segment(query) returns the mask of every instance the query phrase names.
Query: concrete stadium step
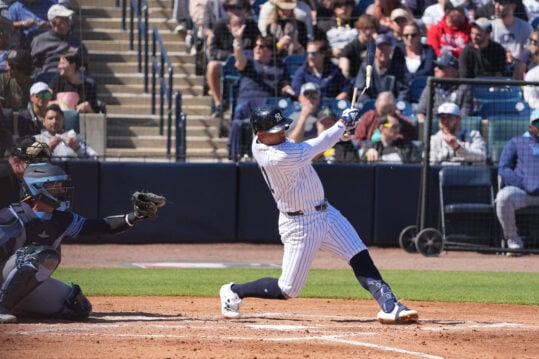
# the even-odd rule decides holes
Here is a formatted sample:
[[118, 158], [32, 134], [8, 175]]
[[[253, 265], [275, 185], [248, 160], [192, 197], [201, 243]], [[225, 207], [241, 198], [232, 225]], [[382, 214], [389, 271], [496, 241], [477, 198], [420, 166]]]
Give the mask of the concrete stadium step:
[[[99, 83], [105, 83], [108, 85], [138, 85], [142, 84], [145, 75], [141, 73], [129, 73], [118, 74], [117, 72], [115, 77], [111, 77], [111, 73], [102, 73], [92, 72], [92, 77]], [[183, 74], [173, 74], [173, 84], [175, 89], [181, 90], [190, 87], [203, 87], [203, 78], [200, 76], [194, 76]], [[150, 82], [152, 77], [149, 73], [149, 80]], [[167, 80], [168, 82], [168, 75]]]
[[[89, 53], [90, 69], [93, 62], [110, 63], [138, 63], [138, 52], [135, 50], [131, 50], [123, 52], [113, 51], [98, 51], [96, 50]], [[169, 58], [174, 65], [179, 66], [183, 64], [187, 64], [192, 65], [195, 63], [195, 56], [193, 55], [182, 52], [168, 52], [167, 50]], [[151, 51], [150, 49], [149, 60], [151, 64]], [[155, 56], [160, 56], [159, 51]]]
[[[110, 105], [135, 105], [146, 104], [151, 105], [151, 93], [133, 94], [117, 94], [113, 97], [109, 94], [100, 93], [97, 97], [104, 101]], [[206, 109], [206, 112], [208, 112], [211, 104], [211, 99], [206, 96], [182, 96], [182, 104], [184, 108], [188, 108], [193, 107]]]

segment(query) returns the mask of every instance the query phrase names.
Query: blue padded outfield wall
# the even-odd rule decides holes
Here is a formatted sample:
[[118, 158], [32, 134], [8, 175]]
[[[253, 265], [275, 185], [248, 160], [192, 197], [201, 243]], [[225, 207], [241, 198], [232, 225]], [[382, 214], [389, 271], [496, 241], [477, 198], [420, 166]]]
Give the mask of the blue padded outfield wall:
[[[130, 197], [135, 190], [143, 190], [165, 195], [170, 203], [161, 209], [157, 218], [145, 221], [129, 231], [115, 236], [105, 236], [101, 238], [79, 238], [67, 242], [150, 243], [214, 243], [221, 242], [280, 243], [277, 225], [278, 211], [256, 163], [226, 164], [69, 161], [61, 164], [72, 177], [75, 186], [74, 211], [88, 217], [101, 217], [129, 212], [132, 208]], [[406, 226], [416, 224], [421, 170], [420, 165], [378, 165], [336, 164], [330, 165], [320, 164], [315, 167], [321, 178], [329, 201], [347, 217], [363, 239], [368, 245], [397, 246], [400, 232]]]

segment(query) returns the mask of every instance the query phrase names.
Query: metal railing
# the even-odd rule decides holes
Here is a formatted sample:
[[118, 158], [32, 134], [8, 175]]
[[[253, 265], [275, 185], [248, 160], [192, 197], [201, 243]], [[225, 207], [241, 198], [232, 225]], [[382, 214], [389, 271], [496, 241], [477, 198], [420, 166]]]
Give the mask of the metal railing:
[[[126, 25], [127, 11], [127, 0], [122, 0], [122, 30], [129, 31], [129, 49], [134, 51], [135, 15], [137, 19], [137, 36], [138, 72], [144, 72], [144, 93], [151, 92], [151, 114], [156, 114], [156, 98], [157, 88], [159, 84], [159, 134], [164, 135], [165, 119], [165, 98], [166, 100], [166, 118], [167, 136], [166, 153], [170, 158], [172, 145], [173, 85], [173, 66], [163, 41], [156, 26], [152, 30], [152, 52], [151, 69], [152, 77], [150, 90], [149, 85], [149, 51], [148, 28], [148, 0], [129, 0], [130, 15], [129, 30]], [[182, 110], [182, 98], [178, 90], [175, 94], [175, 138], [176, 160], [184, 162], [186, 157], [186, 115]], [[119, 0], [115, 0], [116, 6], [120, 5]]]

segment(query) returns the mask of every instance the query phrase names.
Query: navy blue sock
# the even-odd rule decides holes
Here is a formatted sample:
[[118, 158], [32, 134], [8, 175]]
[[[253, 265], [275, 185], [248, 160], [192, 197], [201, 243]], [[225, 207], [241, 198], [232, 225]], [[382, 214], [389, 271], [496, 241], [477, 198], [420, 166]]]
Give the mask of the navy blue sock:
[[384, 312], [390, 312], [392, 311], [397, 300], [389, 286], [382, 278], [380, 273], [374, 264], [367, 250], [363, 250], [357, 254], [350, 260], [350, 264], [361, 286], [370, 292]]
[[286, 299], [278, 285], [278, 278], [262, 278], [257, 280], [243, 284], [236, 284], [232, 285], [231, 289], [241, 298], [249, 297], [253, 297], [269, 299]]

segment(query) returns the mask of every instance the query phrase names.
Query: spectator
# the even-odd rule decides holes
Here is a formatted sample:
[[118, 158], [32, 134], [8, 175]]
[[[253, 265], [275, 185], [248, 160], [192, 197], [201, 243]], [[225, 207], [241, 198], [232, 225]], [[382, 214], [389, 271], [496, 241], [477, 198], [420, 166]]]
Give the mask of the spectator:
[[32, 60], [29, 51], [25, 49], [15, 49], [7, 59], [8, 65], [8, 71], [4, 73], [0, 73], [0, 94], [2, 107], [12, 109], [13, 111], [17, 111], [26, 107], [29, 101], [29, 90], [33, 82], [31, 77], [32, 69]]
[[72, 130], [66, 131], [64, 127], [65, 121], [64, 114], [60, 107], [56, 104], [50, 104], [47, 108], [43, 125], [44, 127], [41, 134], [34, 136], [37, 140], [48, 144], [52, 151], [52, 155], [54, 159], [80, 158], [97, 159], [97, 153], [90, 146], [86, 145], [84, 139]]
[[394, 114], [398, 119], [401, 126], [400, 131], [400, 135], [404, 140], [409, 141], [417, 140], [417, 131], [415, 127], [407, 118], [396, 112], [395, 98], [391, 92], [386, 91], [380, 93], [377, 98], [375, 104], [375, 109], [365, 112], [361, 117], [355, 129], [353, 139], [357, 142], [360, 148], [364, 148], [365, 141], [370, 140], [379, 140], [379, 134], [374, 137], [375, 133], [377, 130], [377, 118], [385, 116], [389, 114]]
[[192, 27], [189, 25], [191, 24], [191, 20], [189, 12], [189, 0], [173, 0], [173, 4], [172, 17], [178, 24], [173, 31], [180, 34], [185, 32]]
[[274, 56], [274, 39], [270, 36], [262, 37], [260, 34], [256, 41], [253, 51], [253, 59], [249, 58], [245, 55], [240, 42], [244, 28], [238, 23], [233, 23], [230, 30], [235, 39], [234, 46], [235, 66], [241, 74], [237, 102], [231, 126], [229, 140], [230, 158], [236, 160], [241, 155], [248, 153], [251, 143], [241, 143], [240, 138], [242, 121], [249, 118], [252, 111], [266, 102], [268, 97], [289, 96], [295, 96], [294, 91], [290, 85], [289, 75], [283, 62]]
[[47, 108], [52, 97], [52, 93], [48, 85], [43, 82], [35, 82], [30, 89], [30, 101], [26, 109], [21, 109], [18, 118], [18, 132], [20, 136], [31, 136], [39, 134], [44, 129], [43, 125]]
[[357, 39], [353, 40], [342, 49], [340, 58], [339, 59], [339, 66], [346, 79], [353, 79], [358, 72], [362, 63], [366, 59], [367, 48], [369, 43], [374, 40], [374, 36], [378, 31], [378, 22], [373, 16], [364, 14], [365, 15], [360, 16], [355, 24], [358, 31]]
[[58, 71], [58, 63], [62, 54], [69, 52], [77, 51], [81, 53], [82, 63], [88, 73], [88, 53], [85, 45], [81, 42], [79, 38], [72, 33], [71, 28], [71, 18], [73, 11], [61, 5], [52, 5], [47, 14], [51, 29], [34, 37], [31, 43], [31, 51], [34, 67], [33, 78], [37, 81], [42, 81], [48, 83]]
[[445, 11], [444, 16], [438, 23], [430, 27], [427, 33], [427, 44], [432, 46], [437, 56], [441, 56], [446, 53], [449, 52], [458, 59], [463, 48], [467, 45], [470, 40], [470, 26], [464, 12], [464, 10], [468, 3], [467, 0], [446, 0], [444, 7]]
[[[536, 0], [522, 0], [521, 2], [524, 8], [525, 8], [525, 12], [529, 23], [532, 24], [532, 21], [538, 17], [539, 17], [539, 2]], [[518, 16], [518, 12], [519, 8], [518, 3], [517, 1], [517, 6], [515, 10], [515, 16]]]
[[[475, 18], [484, 17], [490, 20], [494, 20], [496, 18], [494, 0], [488, 0], [486, 4], [477, 8], [475, 12]], [[515, 6], [516, 4], [514, 15], [518, 17], [525, 21], [531, 20], [533, 19], [528, 19], [527, 13], [522, 0], [515, 0]], [[534, 1], [536, 0], [531, 0]]]
[[506, 73], [506, 62], [505, 49], [498, 43], [490, 39], [492, 27], [489, 21], [485, 18], [479, 18], [471, 23], [471, 30], [470, 35], [471, 41], [463, 50], [459, 59], [459, 77], [468, 78], [474, 78], [478, 76], [504, 76]]
[[[536, 65], [539, 64], [539, 29], [533, 31], [528, 41], [528, 51], [530, 52], [534, 66], [526, 73], [525, 78], [526, 81], [539, 81], [539, 66]], [[523, 93], [525, 101], [529, 104], [532, 109], [539, 109], [539, 86], [523, 86]]]
[[277, 51], [276, 55], [284, 58], [288, 55], [295, 54], [301, 54], [305, 53], [308, 37], [306, 26], [304, 22], [295, 18], [294, 9], [297, 4], [296, 0], [274, 0], [275, 6], [267, 23], [266, 30], [266, 34], [272, 35], [276, 42], [275, 46]]
[[[473, 112], [473, 97], [472, 90], [470, 85], [460, 84], [437, 83], [435, 86], [432, 105], [433, 111], [433, 116], [437, 115], [436, 111], [440, 105], [446, 102], [451, 102], [456, 104], [459, 108], [462, 116], [470, 116]], [[458, 60], [450, 54], [446, 54], [436, 59], [434, 74], [435, 78], [457, 78], [459, 66]], [[416, 116], [419, 121], [423, 122], [425, 118], [427, 105], [429, 94], [429, 90], [426, 86], [421, 94], [416, 110]]]
[[[415, 21], [407, 23], [403, 30], [404, 46], [404, 78], [403, 80], [404, 84], [410, 85], [411, 81], [416, 77], [423, 76], [432, 76], [434, 73], [434, 62], [436, 58], [433, 48], [429, 45], [421, 43], [421, 34], [419, 26]], [[408, 93], [406, 97], [407, 101], [411, 101], [409, 92], [410, 88], [408, 86]]]
[[405, 27], [407, 23], [413, 21], [413, 18], [409, 12], [401, 8], [397, 8], [392, 11], [391, 16], [391, 31], [388, 32], [388, 34], [391, 34], [393, 39], [393, 46], [398, 47], [402, 50], [404, 50], [403, 32]]
[[495, 0], [494, 3], [496, 18], [491, 22], [492, 26], [492, 31], [491, 38], [502, 45], [506, 51], [507, 63], [514, 66], [515, 78], [519, 79], [523, 78], [521, 74], [525, 71], [522, 61], [522, 52], [533, 29], [528, 22], [515, 16], [516, 0]]
[[331, 0], [331, 6], [333, 13], [331, 17], [327, 19], [320, 19], [317, 25], [318, 29], [325, 33], [327, 37], [329, 47], [331, 50], [331, 55], [337, 64], [342, 49], [349, 43], [356, 38], [358, 34], [354, 24], [358, 17], [354, 15], [355, 4], [354, 0]]
[[20, 201], [21, 197], [21, 183], [23, 176], [25, 170], [30, 163], [45, 162], [50, 162], [51, 154], [50, 148], [45, 143], [37, 141], [32, 137], [18, 137], [10, 150], [8, 161], [4, 161], [0, 162], [0, 196], [0, 208], [3, 208], [12, 203]]
[[[390, 36], [386, 34], [381, 34], [376, 37], [376, 47], [370, 87], [358, 98], [358, 102], [364, 102], [377, 97], [380, 92], [386, 91], [390, 91], [400, 100], [406, 99], [408, 92], [408, 85], [404, 83], [404, 56], [401, 49], [393, 46]], [[354, 86], [360, 89], [365, 88], [366, 80], [366, 62], [363, 63], [356, 77]]]
[[11, 22], [4, 17], [0, 17], [0, 72], [7, 72], [7, 59], [14, 47], [13, 44], [13, 38], [15, 30]]
[[307, 44], [307, 58], [305, 64], [298, 68], [292, 78], [292, 86], [296, 95], [300, 95], [300, 90], [303, 85], [309, 82], [316, 83], [320, 88], [321, 93], [323, 97], [342, 99], [346, 99], [352, 91], [352, 83], [344, 77], [339, 67], [334, 64], [331, 60], [330, 50], [324, 40], [316, 40]]
[[[295, 20], [301, 21], [305, 24], [308, 37], [311, 39], [315, 39], [315, 32], [313, 24], [316, 24], [316, 19], [312, 17], [312, 10], [306, 1], [299, 0], [301, 1], [292, 1], [291, 3], [295, 2], [296, 6], [288, 5], [293, 11]], [[269, 22], [270, 24], [272, 15], [275, 11], [276, 4], [279, 0], [267, 0], [261, 5], [258, 20], [258, 26], [260, 33], [264, 36], [268, 35], [267, 28]]]
[[319, 85], [313, 82], [307, 82], [302, 85], [299, 93], [298, 100], [300, 105], [300, 109], [289, 116], [293, 121], [288, 131], [288, 137], [295, 142], [298, 143], [311, 138], [317, 137], [318, 133], [316, 123], [318, 119], [317, 115], [320, 109], [321, 99], [321, 91]]
[[539, 110], [534, 110], [530, 117], [530, 124], [527, 132], [523, 135], [514, 137], [508, 141], [501, 154], [498, 167], [498, 174], [501, 180], [502, 189], [498, 193], [496, 199], [496, 210], [508, 248], [513, 249], [524, 249], [524, 243], [518, 233], [516, 223], [516, 211], [521, 208], [532, 206], [539, 206]]
[[394, 9], [400, 8], [406, 10], [412, 18], [412, 12], [399, 0], [374, 0], [374, 3], [368, 6], [366, 10], [366, 14], [372, 15], [376, 18], [380, 25], [380, 32], [384, 32], [388, 31], [391, 27], [391, 15]]
[[426, 7], [421, 17], [421, 20], [427, 31], [434, 25], [441, 21], [445, 14], [445, 10], [444, 9], [446, 0], [437, 0], [439, 1]]
[[203, 32], [206, 39], [206, 45], [208, 48], [211, 44], [213, 36], [213, 29], [219, 20], [224, 20], [229, 17], [224, 7], [224, 0], [207, 0], [204, 7], [203, 24]]
[[426, 9], [427, 8], [432, 5], [437, 3], [439, 1], [435, 0], [402, 0], [402, 3], [408, 7], [408, 8], [411, 12], [414, 18], [420, 19], [423, 15]]
[[50, 7], [58, 2], [54, 0], [17, 0], [9, 6], [6, 16], [13, 24], [16, 29], [20, 31], [23, 35], [21, 46], [25, 47], [29, 46], [34, 36], [50, 28], [47, 19], [47, 13]]
[[461, 112], [457, 104], [448, 102], [443, 104], [438, 107], [437, 114], [439, 125], [439, 131], [430, 137], [430, 162], [437, 164], [447, 162], [474, 163], [485, 163], [487, 155], [486, 146], [485, 142], [479, 132], [475, 130], [470, 130], [461, 125]]
[[241, 41], [241, 45], [243, 49], [252, 49], [259, 33], [256, 23], [251, 19], [247, 17], [250, 7], [249, 0], [224, 0], [224, 6], [228, 16], [226, 19], [218, 21], [214, 28], [214, 34], [208, 52], [208, 61], [206, 75], [213, 102], [214, 108], [212, 112], [212, 117], [217, 118], [221, 116], [224, 109], [221, 101], [220, 80], [222, 64], [233, 52], [233, 37], [229, 29], [232, 22], [241, 22], [245, 27]]
[[[97, 97], [97, 86], [94, 79], [85, 75], [81, 70], [82, 66], [82, 60], [79, 52], [66, 53], [61, 55], [58, 65], [58, 73], [51, 81], [49, 85], [53, 95], [53, 100], [57, 103], [64, 109], [76, 110], [81, 113], [95, 113], [99, 112], [100, 108]], [[72, 103], [67, 102], [72, 101]]]
[[405, 140], [401, 137], [400, 132], [401, 125], [398, 117], [394, 112], [377, 119], [376, 123], [380, 132], [380, 139], [376, 141], [371, 141], [365, 146], [362, 157], [363, 160], [370, 163], [378, 162], [389, 163], [416, 163], [421, 161], [421, 153], [418, 147], [414, 145], [411, 141]]

